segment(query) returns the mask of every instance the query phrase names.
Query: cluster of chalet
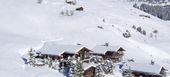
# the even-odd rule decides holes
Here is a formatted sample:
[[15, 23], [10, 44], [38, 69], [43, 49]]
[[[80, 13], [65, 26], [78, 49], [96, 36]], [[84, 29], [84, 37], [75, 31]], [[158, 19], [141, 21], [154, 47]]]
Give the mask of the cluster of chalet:
[[46, 42], [43, 46], [43, 47], [38, 50], [37, 51], [39, 55], [40, 53], [39, 57], [43, 58], [47, 58], [48, 57], [53, 59], [51, 60], [59, 60], [63, 58], [65, 59], [69, 57], [75, 56], [76, 58], [80, 58], [80, 60], [82, 60], [89, 59], [91, 55], [92, 56], [100, 56], [104, 59], [102, 60], [111, 59], [115, 62], [119, 62], [121, 61], [124, 54], [124, 50], [125, 51], [122, 47], [116, 46], [99, 45], [98, 45], [94, 47], [95, 48], [90, 49], [81, 45], [68, 45], [58, 44], [51, 42], [50, 43]]
[[83, 73], [84, 77], [94, 77], [95, 75], [96, 65], [98, 64], [93, 63], [92, 65], [88, 60], [93, 57], [91, 56], [95, 57], [93, 56], [99, 57], [101, 58], [103, 62], [107, 60], [108, 59], [110, 59], [115, 62], [119, 62], [121, 61], [124, 54], [125, 49], [121, 48], [123, 47], [116, 46], [102, 45], [98, 45], [91, 49], [88, 48], [84, 46], [80, 45], [70, 45], [58, 44], [54, 42], [46, 42], [40, 49], [36, 51], [38, 54], [37, 58], [43, 58], [41, 59], [50, 58], [55, 61], [57, 60], [66, 59], [70, 57], [74, 57], [73, 56], [80, 59], [83, 63], [84, 75]]
[[[84, 77], [93, 77], [95, 76], [95, 72], [96, 68], [97, 65], [93, 64], [90, 64], [87, 60], [91, 58], [91, 56], [95, 56], [103, 58], [102, 59], [102, 61], [106, 61], [106, 60], [110, 59], [114, 62], [121, 62], [124, 54], [125, 49], [119, 46], [112, 46], [105, 44], [107, 45], [98, 45], [91, 49], [88, 48], [79, 44], [77, 45], [70, 45], [58, 44], [54, 42], [47, 42], [42, 46], [43, 47], [38, 50], [37, 51], [39, 55], [36, 57], [44, 59], [45, 58], [50, 58], [55, 61], [56, 60], [67, 59], [69, 57], [73, 57], [73, 56], [80, 59], [80, 60], [84, 62], [83, 65], [84, 73]], [[125, 63], [121, 69], [125, 72], [130, 69], [131, 70], [133, 75], [135, 75], [135, 77], [166, 77], [165, 71], [166, 71], [164, 67], [154, 64], [140, 64], [133, 62], [129, 62], [131, 63]]]

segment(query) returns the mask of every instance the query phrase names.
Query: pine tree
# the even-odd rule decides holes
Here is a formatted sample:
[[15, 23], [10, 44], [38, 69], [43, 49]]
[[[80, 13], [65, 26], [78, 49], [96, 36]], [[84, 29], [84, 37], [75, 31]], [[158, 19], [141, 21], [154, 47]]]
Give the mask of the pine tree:
[[71, 69], [71, 73], [72, 73], [71, 77], [83, 77], [83, 72], [84, 72], [83, 68], [82, 63], [81, 61], [74, 57], [71, 57], [69, 60], [70, 65]]
[[96, 68], [95, 73], [95, 77], [104, 77], [104, 73], [102, 67], [102, 65], [98, 65]]
[[35, 64], [35, 54], [34, 53], [35, 51], [31, 48], [29, 52], [28, 51], [29, 59], [29, 63], [33, 65]]
[[110, 58], [107, 62], [107, 66], [109, 67], [108, 71], [109, 69], [109, 74], [113, 74], [113, 70], [114, 68], [113, 63], [111, 59]]
[[69, 60], [71, 71], [70, 70], [71, 74], [71, 77], [76, 77], [75, 73], [76, 75], [76, 63], [75, 65], [76, 61], [77, 63], [76, 58], [72, 57], [73, 58], [69, 58]]
[[134, 77], [134, 74], [133, 76], [132, 71], [130, 67], [129, 68], [129, 69], [123, 72], [123, 77]]
[[78, 77], [83, 77], [83, 72], [84, 70], [83, 69], [82, 62], [78, 61], [77, 65], [76, 63], [77, 67], [77, 73]]
[[49, 56], [47, 60], [48, 60], [48, 67], [50, 67], [51, 69], [52, 65], [52, 60]]

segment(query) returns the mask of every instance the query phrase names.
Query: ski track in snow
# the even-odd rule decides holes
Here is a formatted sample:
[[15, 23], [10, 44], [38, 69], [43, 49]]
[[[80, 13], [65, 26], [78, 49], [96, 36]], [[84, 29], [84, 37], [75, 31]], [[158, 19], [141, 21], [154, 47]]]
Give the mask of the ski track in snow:
[[143, 44], [131, 39], [127, 39], [128, 41], [134, 44], [147, 53], [151, 55], [151, 57], [155, 58], [153, 59], [158, 59], [162, 60], [166, 59], [170, 59], [170, 55], [167, 53], [157, 48], [150, 45]]

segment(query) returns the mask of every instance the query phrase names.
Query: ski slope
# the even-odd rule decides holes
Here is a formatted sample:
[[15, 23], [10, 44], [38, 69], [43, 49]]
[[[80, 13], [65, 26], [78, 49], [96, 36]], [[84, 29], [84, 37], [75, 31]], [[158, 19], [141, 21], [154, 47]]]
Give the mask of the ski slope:
[[[33, 68], [28, 66], [24, 66], [23, 62], [21, 59], [21, 55], [26, 52], [29, 48], [33, 47], [35, 49], [41, 47], [44, 41], [54, 41], [59, 43], [74, 44], [80, 43], [87, 47], [91, 48], [96, 45], [100, 45], [106, 43], [104, 42], [109, 42], [110, 45], [120, 45], [126, 49], [126, 54], [123, 61], [134, 58], [136, 62], [146, 63], [150, 63], [150, 60], [153, 59], [159, 64], [163, 65], [170, 70], [170, 48], [167, 46], [170, 46], [170, 35], [169, 31], [170, 27], [170, 22], [161, 20], [155, 17], [136, 9], [132, 7], [132, 5], [124, 1], [114, 0], [77, 0], [78, 5], [72, 6], [67, 4], [62, 0], [44, 0], [41, 4], [37, 4], [37, 0], [0, 0], [0, 36], [1, 34], [0, 41], [0, 62], [1, 60], [0, 67], [0, 77], [44, 77], [48, 76], [53, 77], [61, 77], [58, 72], [51, 70], [47, 68]], [[81, 6], [84, 7], [84, 11], [81, 12], [75, 11], [73, 16], [63, 16], [59, 13], [63, 10], [70, 9], [74, 9]], [[131, 27], [134, 25], [139, 26], [146, 30], [147, 34], [146, 36], [142, 35]], [[156, 38], [150, 38], [148, 33], [151, 33], [153, 29], [157, 29], [159, 32]], [[124, 38], [121, 34], [127, 30], [129, 30], [132, 36], [132, 37], [128, 38]], [[140, 17], [141, 14], [148, 15], [152, 18], [148, 18]], [[102, 25], [103, 29], [96, 28]], [[105, 18], [105, 22], [101, 21]]]

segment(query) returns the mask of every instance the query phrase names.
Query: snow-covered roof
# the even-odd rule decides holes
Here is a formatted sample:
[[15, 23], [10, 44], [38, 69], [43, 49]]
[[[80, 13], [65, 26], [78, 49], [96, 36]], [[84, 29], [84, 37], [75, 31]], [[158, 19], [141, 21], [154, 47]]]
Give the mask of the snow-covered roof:
[[124, 69], [122, 70], [129, 69], [133, 71], [135, 71], [147, 73], [159, 75], [161, 70], [163, 67], [159, 65], [153, 64], [155, 65], [148, 64], [134, 63], [135, 62], [131, 63], [133, 62], [129, 63], [123, 64], [125, 65], [121, 68]]
[[102, 45], [98, 45], [96, 46], [91, 50], [95, 53], [104, 54], [108, 51], [112, 51], [113, 52], [118, 51], [118, 49], [122, 47], [118, 46], [106, 46]]
[[60, 44], [53, 42], [45, 42], [43, 46], [38, 50], [37, 51], [37, 52], [41, 52], [43, 54], [47, 54], [56, 55], [60, 55], [64, 52], [72, 53], [76, 53], [78, 51], [82, 48], [84, 47], [80, 45], [70, 45]]
[[91, 67], [96, 67], [97, 65], [98, 64], [90, 63], [83, 63], [83, 65], [82, 65], [84, 70], [86, 70]]

